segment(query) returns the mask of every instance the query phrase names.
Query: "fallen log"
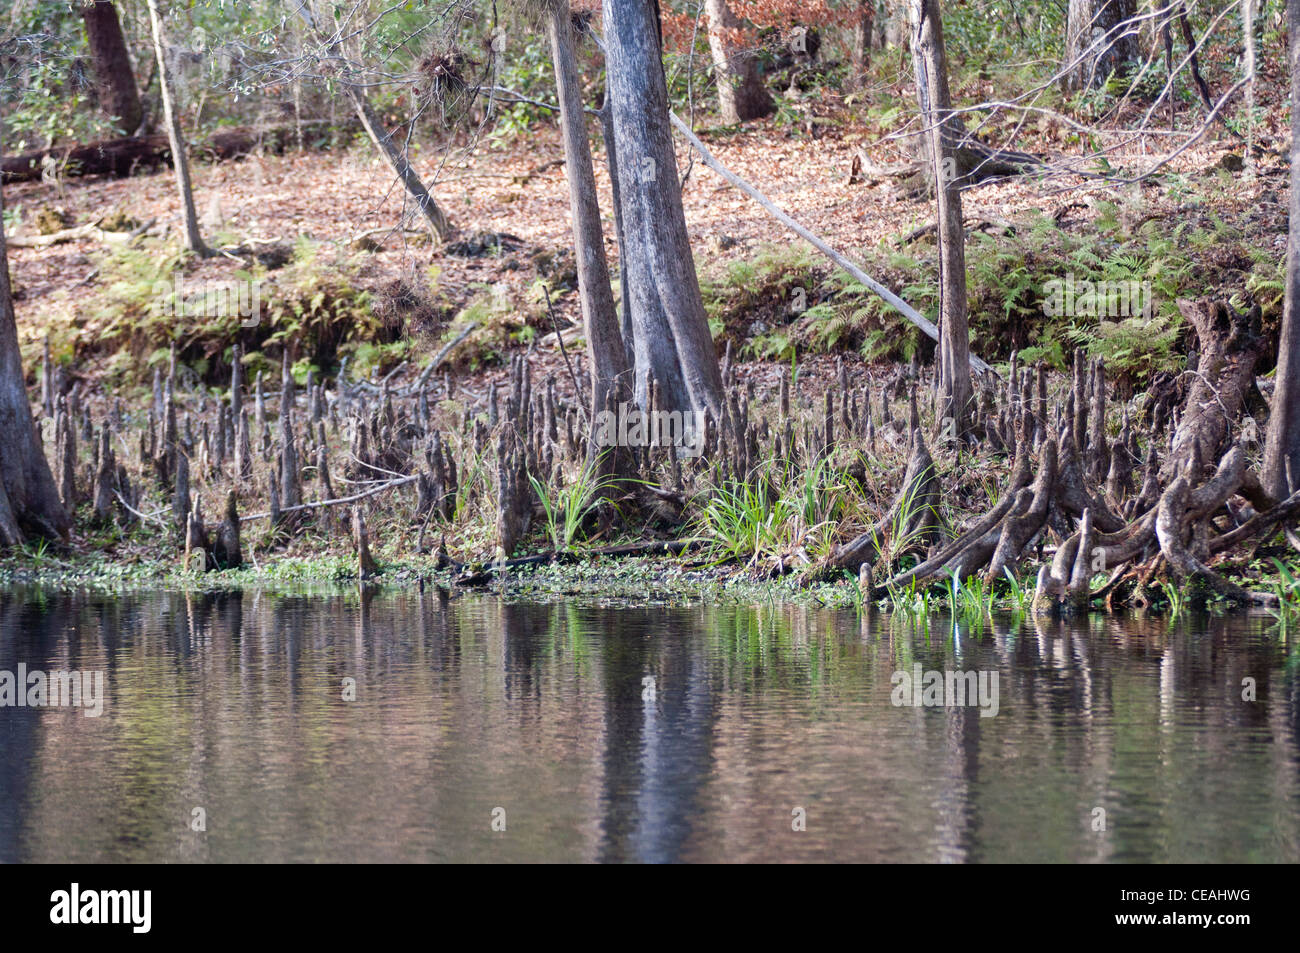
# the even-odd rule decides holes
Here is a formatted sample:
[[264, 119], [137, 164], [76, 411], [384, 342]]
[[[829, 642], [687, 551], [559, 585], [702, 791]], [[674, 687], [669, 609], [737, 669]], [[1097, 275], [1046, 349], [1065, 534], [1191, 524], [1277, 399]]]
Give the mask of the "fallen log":
[[10, 247], [31, 248], [41, 248], [83, 239], [91, 239], [109, 244], [126, 244], [138, 237], [155, 224], [157, 219], [153, 219], [129, 232], [108, 231], [99, 227], [98, 223], [88, 223], [83, 225], [65, 229], [46, 235], [25, 236], [21, 235], [10, 237], [7, 242]]
[[[5, 182], [31, 181], [54, 175], [61, 178], [95, 175], [126, 177], [145, 169], [152, 170], [171, 162], [170, 147], [166, 135], [156, 135], [145, 137], [125, 137], [31, 151], [0, 159], [0, 174]], [[258, 151], [283, 152], [296, 136], [294, 125], [277, 125], [261, 129], [254, 127], [236, 127], [215, 132], [194, 146], [194, 154], [208, 161], [221, 161], [235, 159]], [[330, 120], [312, 120], [303, 125], [321, 125]]]
[[152, 169], [169, 161], [169, 147], [165, 136], [127, 137], [100, 141], [84, 145], [65, 146], [25, 153], [0, 159], [0, 174], [5, 182], [31, 181], [54, 175], [60, 178], [100, 174], [121, 177], [129, 176], [139, 169]]

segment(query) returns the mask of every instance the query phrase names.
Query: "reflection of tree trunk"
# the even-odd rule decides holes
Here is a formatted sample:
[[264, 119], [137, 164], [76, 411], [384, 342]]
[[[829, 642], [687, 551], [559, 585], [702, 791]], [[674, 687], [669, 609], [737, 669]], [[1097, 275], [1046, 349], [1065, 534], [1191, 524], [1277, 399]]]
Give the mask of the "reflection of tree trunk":
[[133, 135], [141, 124], [143, 113], [126, 45], [117, 12], [111, 0], [95, 0], [80, 7], [99, 89], [99, 104], [107, 115], [115, 118], [117, 126], [124, 135]]
[[[51, 743], [51, 733], [61, 730], [62, 720], [44, 718], [40, 709], [24, 705], [0, 708], [3, 727], [0, 734], [0, 816], [0, 863], [32, 862], [34, 804], [41, 804], [42, 794], [50, 793], [39, 782], [48, 777], [39, 753]], [[66, 663], [48, 664], [59, 650], [58, 641], [65, 631], [73, 627], [82, 607], [80, 597], [68, 594], [52, 599], [19, 593], [0, 599], [0, 671], [14, 673], [21, 662], [31, 669], [67, 668]], [[14, 687], [25, 692], [28, 686]]]
[[722, 119], [726, 124], [733, 124], [771, 114], [775, 109], [775, 103], [763, 84], [757, 59], [753, 52], [740, 45], [742, 22], [730, 9], [724, 0], [705, 0], [708, 19], [708, 38], [713, 61]]
[[1103, 85], [1112, 73], [1123, 74], [1137, 55], [1137, 31], [1123, 25], [1136, 16], [1135, 0], [1069, 0], [1065, 60], [1061, 83], [1068, 91]]
[[[1279, 341], [1278, 361], [1262, 477], [1263, 486], [1273, 497], [1280, 499], [1300, 489], [1300, 108], [1293, 106], [1291, 113], [1292, 138], [1290, 176], [1290, 208], [1283, 323]], [[1300, 104], [1300, 0], [1288, 0], [1289, 49], [1292, 104]]]
[[[17, 546], [30, 533], [53, 538], [66, 537], [71, 521], [61, 502], [32, 414], [25, 383], [13, 306], [3, 225], [0, 218], [0, 546]], [[3, 212], [3, 195], [0, 191], [0, 217]]]
[[182, 210], [185, 249], [204, 257], [210, 253], [201, 237], [196, 212], [185, 144], [178, 114], [173, 100], [165, 60], [163, 27], [155, 0], [147, 0], [152, 30], [154, 49], [159, 71], [159, 84], [166, 129], [168, 134]]
[[953, 436], [963, 436], [969, 421], [973, 390], [971, 377], [961, 194], [957, 180], [957, 166], [946, 59], [938, 0], [912, 0], [912, 36], [914, 65], [925, 140], [930, 161], [937, 202], [940, 257], [940, 333], [937, 420], [952, 423], [940, 431]]
[[[591, 437], [597, 432], [594, 423], [597, 413], [631, 399], [630, 370], [620, 329], [608, 271], [596, 186], [572, 44], [571, 20], [567, 0], [556, 0], [548, 15], [547, 29], [553, 57], [565, 150], [565, 167], [569, 188], [580, 300], [591, 367]], [[616, 461], [611, 458], [605, 472], [613, 472]], [[600, 452], [593, 444], [588, 452]]]
[[668, 101], [653, 0], [605, 0], [607, 88], [618, 151], [619, 200], [624, 226], [622, 277], [629, 285], [636, 371], [636, 402], [647, 409], [651, 377], [657, 382], [660, 409], [671, 411], [709, 411], [717, 421], [722, 415], [722, 383], [717, 357], [702, 300], [685, 221], [668, 116]]
[[[709, 675], [709, 665], [694, 639], [672, 639], [656, 642], [635, 638], [608, 638], [601, 641], [605, 707], [602, 791], [604, 808], [599, 862], [680, 862], [700, 806], [698, 798], [713, 770], [715, 728], [719, 713]], [[611, 632], [629, 626], [628, 614], [605, 611], [592, 628]], [[643, 609], [644, 625], [662, 625], [662, 615]]]

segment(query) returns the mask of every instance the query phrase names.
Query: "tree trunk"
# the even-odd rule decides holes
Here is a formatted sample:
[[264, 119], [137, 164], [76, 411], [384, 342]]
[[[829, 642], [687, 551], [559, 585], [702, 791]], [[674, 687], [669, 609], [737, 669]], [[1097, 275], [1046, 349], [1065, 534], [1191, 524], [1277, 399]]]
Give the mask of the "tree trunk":
[[877, 31], [881, 49], [899, 47], [907, 43], [907, 17], [906, 0], [888, 0], [881, 4], [880, 14], [877, 18], [878, 23]]
[[1067, 91], [1102, 86], [1112, 73], [1124, 74], [1133, 60], [1138, 56], [1137, 27], [1124, 25], [1136, 15], [1136, 0], [1069, 0], [1065, 60], [1062, 70], [1061, 84]]
[[[404, 153], [393, 141], [391, 133], [385, 129], [381, 120], [370, 105], [363, 88], [353, 83], [344, 75], [340, 75], [339, 80], [349, 101], [366, 131], [433, 229], [439, 241], [446, 242], [452, 234], [453, 230], [448, 217], [422, 182]], [[341, 45], [337, 37], [327, 38], [316, 22], [313, 13], [306, 3], [296, 4], [296, 10], [321, 42], [329, 46], [330, 55], [341, 56]]]
[[870, 56], [875, 28], [875, 0], [859, 0], [857, 18], [852, 31], [851, 42], [851, 60], [852, 66], [851, 85], [855, 87], [862, 85], [863, 77], [870, 64]]
[[391, 133], [384, 128], [382, 122], [373, 110], [361, 89], [344, 80], [342, 85], [359, 118], [367, 132], [432, 227], [439, 241], [446, 242], [452, 233], [449, 220], [411, 165], [403, 151], [393, 142]]
[[[572, 24], [568, 0], [555, 0], [548, 11], [547, 30], [553, 58], [565, 151], [565, 167], [569, 188], [579, 292], [591, 372], [591, 421], [605, 409], [614, 409], [631, 398], [631, 373], [619, 325], [619, 320], [610, 282], [596, 186], [573, 47]], [[588, 453], [600, 451], [592, 442]], [[597, 429], [593, 426], [589, 429], [593, 440]]]
[[27, 395], [17, 334], [3, 225], [3, 195], [0, 191], [0, 546], [19, 546], [30, 534], [55, 539], [67, 538], [71, 520], [61, 502], [51, 470], [44, 454]]
[[81, 10], [97, 81], [100, 108], [108, 115], [114, 118], [119, 129], [126, 136], [133, 135], [141, 125], [143, 114], [141, 103], [124, 37], [115, 6], [110, 0], [94, 0], [82, 6]]
[[1300, 488], [1300, 108], [1295, 104], [1300, 104], [1300, 0], [1288, 0], [1288, 26], [1292, 108], [1291, 113], [1291, 148], [1289, 226], [1283, 323], [1280, 335], [1277, 367], [1261, 481], [1266, 491], [1279, 501]]
[[185, 248], [201, 257], [211, 254], [201, 237], [194, 200], [185, 143], [178, 114], [172, 98], [165, 57], [163, 27], [156, 0], [147, 0], [155, 53], [158, 65], [159, 84], [166, 128], [170, 144], [182, 209]]
[[628, 258], [626, 230], [623, 215], [619, 184], [618, 160], [611, 105], [607, 96], [599, 114], [606, 151], [606, 157], [614, 207], [616, 236], [619, 253], [620, 281], [620, 328], [625, 350], [625, 366], [635, 368], [636, 361], [634, 347], [635, 337], [631, 322], [632, 309], [629, 283], [621, 278]]
[[957, 170], [955, 128], [951, 108], [939, 0], [911, 0], [913, 58], [923, 127], [923, 139], [930, 162], [937, 205], [940, 277], [940, 338], [937, 383], [939, 394], [937, 418], [942, 436], [963, 437], [969, 425], [973, 390], [971, 378], [962, 206]]
[[703, 305], [687, 232], [669, 122], [666, 82], [662, 66], [655, 0], [603, 0], [607, 50], [607, 88], [618, 151], [619, 199], [623, 214], [626, 243], [622, 265], [622, 280], [629, 283], [636, 372], [635, 401], [646, 410], [651, 377], [657, 382], [660, 408], [669, 411], [706, 411], [720, 421], [723, 389], [717, 357]]
[[768, 115], [775, 111], [775, 103], [763, 84], [755, 54], [741, 45], [742, 22], [730, 9], [724, 0], [705, 0], [708, 19], [708, 39], [713, 61], [722, 119], [726, 124], [734, 124]]

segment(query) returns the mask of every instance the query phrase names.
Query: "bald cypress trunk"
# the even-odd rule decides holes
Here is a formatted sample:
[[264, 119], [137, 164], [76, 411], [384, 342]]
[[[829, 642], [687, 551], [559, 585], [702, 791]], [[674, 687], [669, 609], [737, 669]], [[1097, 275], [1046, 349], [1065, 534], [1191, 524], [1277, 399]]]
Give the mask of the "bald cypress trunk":
[[14, 546], [35, 535], [56, 539], [67, 537], [71, 521], [62, 503], [33, 418], [25, 384], [13, 305], [3, 224], [3, 195], [0, 191], [0, 546]]
[[591, 372], [590, 416], [593, 421], [601, 411], [631, 399], [631, 371], [625, 350], [610, 280], [597, 192], [574, 53], [570, 10], [567, 0], [555, 0], [548, 12], [547, 28], [555, 71], [565, 152], [565, 167], [569, 188], [579, 292]]
[[939, 0], [911, 0], [912, 48], [926, 154], [929, 158], [936, 195], [940, 269], [939, 409], [937, 415], [942, 431], [955, 436], [965, 434], [969, 424], [973, 392], [971, 379], [962, 204], [958, 182], [956, 152], [957, 124], [953, 122]]
[[687, 233], [669, 121], [666, 82], [662, 66], [655, 0], [603, 0], [607, 53], [607, 87], [618, 159], [618, 199], [623, 218], [622, 279], [627, 283], [634, 340], [636, 402], [646, 408], [651, 377], [657, 381], [660, 407], [665, 410], [707, 411], [719, 420], [722, 408], [722, 380], [703, 302]]
[[1300, 102], [1300, 0], [1288, 0], [1288, 22], [1291, 89], [1291, 127], [1292, 131], [1289, 212], [1289, 234], [1286, 270], [1283, 326], [1280, 333], [1277, 369], [1261, 480], [1266, 490], [1278, 500], [1300, 489], [1300, 110], [1297, 106]]

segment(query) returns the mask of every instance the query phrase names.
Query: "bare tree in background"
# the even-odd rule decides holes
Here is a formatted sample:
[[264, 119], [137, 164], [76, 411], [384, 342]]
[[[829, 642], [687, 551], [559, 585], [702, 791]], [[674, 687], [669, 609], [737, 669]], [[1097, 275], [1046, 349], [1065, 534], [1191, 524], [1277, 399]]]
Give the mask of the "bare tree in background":
[[725, 0], [705, 0], [708, 19], [708, 39], [714, 66], [721, 116], [725, 123], [732, 124], [763, 117], [775, 111], [776, 104], [764, 85], [755, 53], [741, 45], [742, 21], [731, 11]]
[[[429, 224], [439, 241], [446, 242], [454, 232], [449, 218], [419, 177], [404, 151], [394, 142], [392, 133], [385, 129], [381, 119], [370, 104], [363, 86], [357, 83], [349, 64], [336, 69], [339, 81], [348, 100], [370, 138]], [[290, 0], [290, 5], [311, 29], [317, 39], [326, 49], [331, 59], [341, 59], [342, 41], [337, 35], [327, 36], [319, 25], [308, 0]]]
[[160, 92], [163, 107], [164, 117], [181, 204], [184, 234], [184, 247], [192, 253], [202, 256], [212, 254], [201, 237], [194, 200], [186, 146], [176, 105], [173, 101], [171, 86], [166, 64], [164, 31], [156, 0], [147, 0], [155, 54], [157, 60]]
[[1112, 73], [1123, 74], [1138, 54], [1138, 28], [1130, 22], [1136, 15], [1136, 0], [1068, 0], [1065, 64], [1061, 77], [1063, 87], [1069, 91], [1102, 85]]
[[856, 17], [851, 34], [850, 48], [852, 71], [851, 84], [855, 86], [860, 85], [863, 75], [870, 65], [871, 49], [876, 28], [875, 15], [875, 0], [858, 0]]

